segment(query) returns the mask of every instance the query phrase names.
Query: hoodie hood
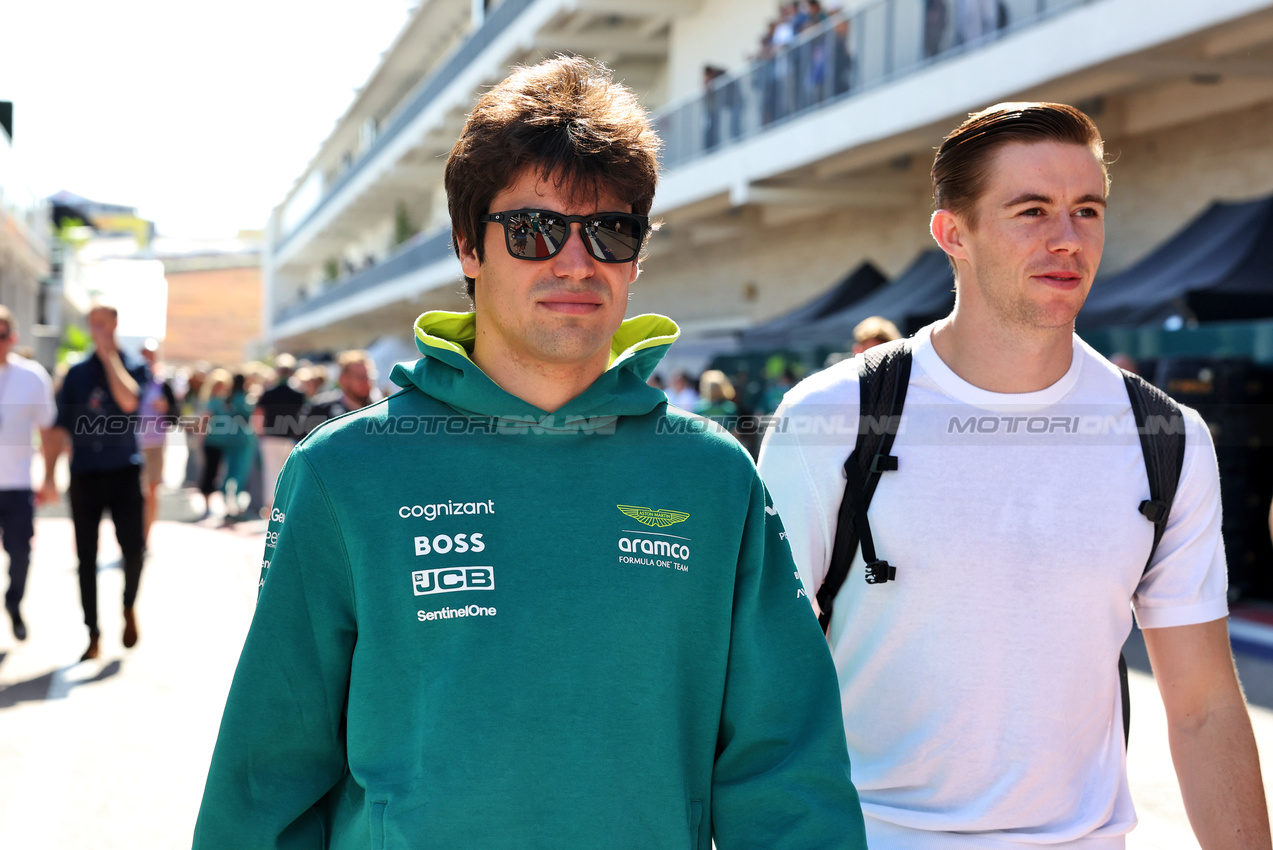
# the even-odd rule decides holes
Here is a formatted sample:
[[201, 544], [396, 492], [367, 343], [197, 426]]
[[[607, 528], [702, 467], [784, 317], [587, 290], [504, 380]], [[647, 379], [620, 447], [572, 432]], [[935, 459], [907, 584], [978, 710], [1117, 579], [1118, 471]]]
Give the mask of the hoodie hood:
[[391, 381], [404, 388], [414, 387], [464, 414], [514, 424], [534, 423], [537, 430], [572, 432], [612, 427], [617, 417], [645, 415], [667, 399], [662, 391], [645, 383], [679, 333], [679, 327], [668, 317], [648, 313], [625, 320], [611, 340], [610, 362], [605, 372], [579, 396], [551, 414], [517, 397], [498, 386], [470, 359], [476, 330], [476, 313], [434, 311], [421, 314], [414, 326], [416, 345], [423, 356], [413, 364], [396, 364], [391, 374]]

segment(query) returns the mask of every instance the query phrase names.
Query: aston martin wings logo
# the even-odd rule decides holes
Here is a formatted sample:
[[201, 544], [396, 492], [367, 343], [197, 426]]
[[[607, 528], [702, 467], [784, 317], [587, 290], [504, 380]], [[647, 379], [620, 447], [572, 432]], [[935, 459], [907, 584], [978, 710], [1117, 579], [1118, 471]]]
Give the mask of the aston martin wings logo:
[[645, 525], [655, 527], [665, 527], [685, 521], [689, 517], [688, 513], [662, 509], [655, 510], [651, 508], [625, 505], [616, 505], [618, 509], [626, 515]]

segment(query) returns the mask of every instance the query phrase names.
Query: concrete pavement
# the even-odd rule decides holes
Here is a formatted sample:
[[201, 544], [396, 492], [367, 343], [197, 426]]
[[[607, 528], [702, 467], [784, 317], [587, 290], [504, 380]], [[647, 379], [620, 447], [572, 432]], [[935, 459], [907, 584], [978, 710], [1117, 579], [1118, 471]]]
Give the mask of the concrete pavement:
[[[103, 639], [100, 659], [78, 663], [87, 640], [80, 609], [70, 522], [63, 507], [41, 512], [30, 581], [24, 608], [31, 636], [24, 644], [14, 643], [6, 623], [0, 623], [0, 847], [10, 850], [164, 850], [188, 846], [226, 694], [255, 603], [265, 524], [259, 521], [223, 527], [216, 521], [200, 522], [188, 496], [168, 490], [154, 530], [137, 605], [141, 639], [133, 650], [122, 649], [122, 572], [109, 523], [104, 524], [99, 586]], [[1167, 749], [1162, 706], [1135, 635], [1129, 645], [1133, 714], [1128, 770], [1142, 823], [1127, 841], [1130, 850], [1184, 850], [1198, 847], [1188, 828]], [[1266, 789], [1273, 784], [1273, 662], [1243, 653], [1240, 664], [1266, 766]]]
[[31, 637], [23, 644], [13, 642], [6, 622], [0, 632], [0, 846], [9, 850], [49, 850], [83, 848], [144, 850], [188, 847], [224, 701], [254, 607], [263, 543], [263, 521], [226, 528], [169, 520], [154, 525], [137, 605], [140, 641], [132, 651], [121, 647], [123, 575], [109, 522], [104, 524], [98, 588], [103, 650], [98, 660], [77, 662], [88, 640], [79, 603], [70, 519], [49, 516], [38, 520], [36, 547], [24, 610]]

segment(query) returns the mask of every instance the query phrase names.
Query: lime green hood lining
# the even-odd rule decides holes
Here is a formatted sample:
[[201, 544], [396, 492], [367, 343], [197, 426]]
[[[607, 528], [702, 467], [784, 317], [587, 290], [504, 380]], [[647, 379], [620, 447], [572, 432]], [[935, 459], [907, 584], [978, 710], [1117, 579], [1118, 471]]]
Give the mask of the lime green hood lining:
[[[419, 317], [414, 326], [417, 345], [424, 354], [426, 346], [454, 352], [470, 360], [476, 331], [476, 316], [474, 312], [429, 311]], [[680, 329], [672, 319], [656, 314], [643, 314], [625, 320], [612, 338], [608, 369], [614, 367], [638, 352], [657, 346], [673, 344], [679, 337]]]

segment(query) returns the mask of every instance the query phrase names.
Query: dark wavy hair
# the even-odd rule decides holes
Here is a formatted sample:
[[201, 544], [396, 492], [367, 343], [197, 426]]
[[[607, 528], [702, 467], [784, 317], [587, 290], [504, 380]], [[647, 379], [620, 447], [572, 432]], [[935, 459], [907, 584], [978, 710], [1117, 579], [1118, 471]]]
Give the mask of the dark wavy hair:
[[[661, 143], [650, 122], [649, 115], [630, 88], [615, 82], [605, 65], [578, 57], [558, 56], [534, 66], [520, 67], [478, 100], [448, 158], [443, 176], [452, 226], [452, 244], [458, 256], [461, 240], [475, 250], [479, 261], [485, 261], [480, 216], [489, 212], [492, 199], [529, 167], [575, 196], [596, 195], [602, 186], [630, 205], [634, 214], [647, 215], [652, 204], [658, 175], [658, 154]], [[466, 277], [468, 298], [474, 298], [474, 279]]]
[[992, 159], [998, 149], [1010, 143], [1057, 142], [1087, 146], [1096, 155], [1105, 176], [1106, 193], [1109, 187], [1108, 171], [1104, 156], [1104, 143], [1096, 126], [1087, 115], [1072, 106], [1045, 102], [1009, 102], [997, 104], [971, 115], [945, 138], [938, 150], [930, 170], [936, 207], [967, 217], [984, 190], [989, 176]]

